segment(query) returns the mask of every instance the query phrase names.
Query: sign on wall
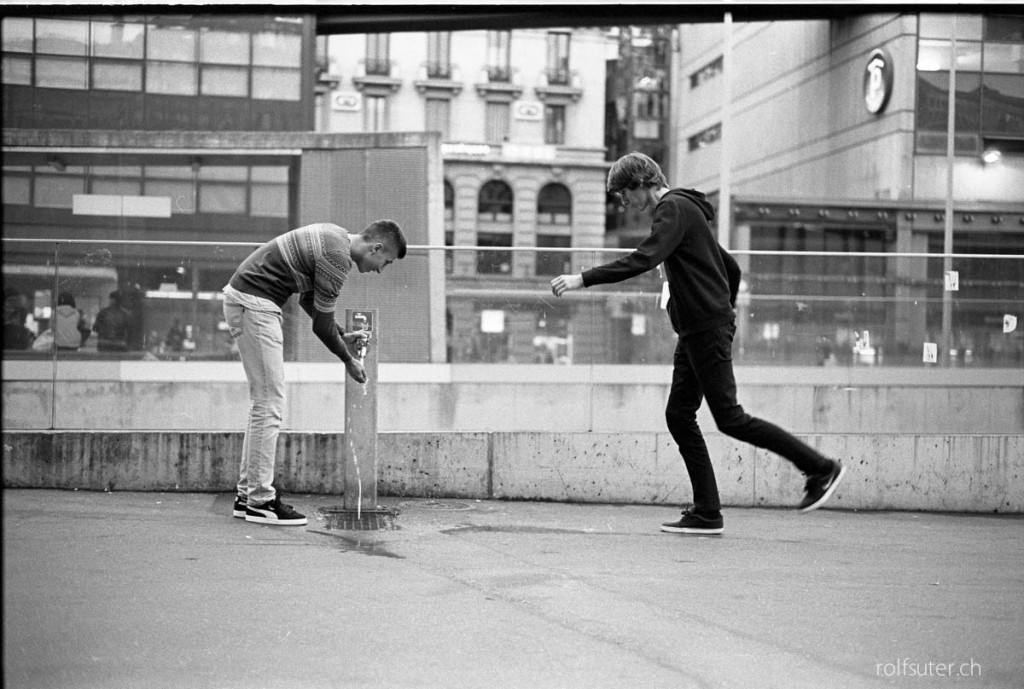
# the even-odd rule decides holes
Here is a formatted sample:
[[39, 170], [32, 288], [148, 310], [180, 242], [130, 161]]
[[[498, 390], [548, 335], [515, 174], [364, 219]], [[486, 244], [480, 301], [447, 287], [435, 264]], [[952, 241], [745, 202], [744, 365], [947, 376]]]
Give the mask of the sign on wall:
[[519, 120], [534, 121], [542, 121], [544, 114], [543, 104], [535, 101], [517, 101], [514, 105], [513, 111], [515, 119]]
[[332, 108], [336, 111], [342, 111], [353, 112], [361, 110], [362, 102], [362, 94], [357, 92], [336, 92], [332, 99]]
[[878, 114], [884, 111], [890, 97], [893, 85], [893, 71], [892, 58], [885, 49], [876, 49], [869, 56], [864, 74], [863, 85], [864, 100], [868, 111], [873, 114]]

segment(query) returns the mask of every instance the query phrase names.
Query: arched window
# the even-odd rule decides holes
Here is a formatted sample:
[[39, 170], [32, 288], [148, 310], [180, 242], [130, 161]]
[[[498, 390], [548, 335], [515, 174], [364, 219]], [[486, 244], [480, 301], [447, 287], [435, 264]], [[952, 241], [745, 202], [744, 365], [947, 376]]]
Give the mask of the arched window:
[[508, 184], [499, 180], [491, 180], [484, 184], [479, 193], [478, 202], [478, 219], [502, 222], [511, 222], [513, 215], [513, 193]]
[[570, 191], [563, 184], [551, 183], [544, 186], [539, 192], [537, 205], [538, 223], [543, 224], [552, 224], [567, 225], [571, 224], [572, 214], [572, 199]]

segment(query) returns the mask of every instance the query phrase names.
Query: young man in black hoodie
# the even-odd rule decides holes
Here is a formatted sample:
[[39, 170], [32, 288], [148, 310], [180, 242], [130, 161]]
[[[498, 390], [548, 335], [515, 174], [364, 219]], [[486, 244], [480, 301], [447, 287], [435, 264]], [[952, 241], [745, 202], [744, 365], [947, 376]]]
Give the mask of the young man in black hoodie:
[[663, 264], [670, 294], [667, 310], [678, 339], [674, 357], [673, 378], [666, 410], [667, 427], [678, 445], [692, 483], [693, 505], [676, 521], [661, 525], [661, 531], [678, 533], [719, 534], [723, 532], [720, 498], [710, 457], [695, 416], [705, 397], [719, 430], [732, 437], [775, 452], [790, 461], [806, 475], [806, 495], [797, 508], [802, 512], [814, 511], [832, 495], [846, 469], [773, 424], [747, 414], [737, 401], [731, 351], [736, 328], [734, 306], [740, 280], [739, 265], [718, 243], [709, 226], [715, 212], [702, 193], [693, 190], [671, 189], [657, 162], [636, 151], [620, 158], [608, 172], [607, 191], [618, 195], [623, 206], [641, 211], [653, 209], [652, 233], [631, 254], [576, 275], [562, 275], [551, 281], [552, 291], [558, 298], [566, 291], [626, 280]]

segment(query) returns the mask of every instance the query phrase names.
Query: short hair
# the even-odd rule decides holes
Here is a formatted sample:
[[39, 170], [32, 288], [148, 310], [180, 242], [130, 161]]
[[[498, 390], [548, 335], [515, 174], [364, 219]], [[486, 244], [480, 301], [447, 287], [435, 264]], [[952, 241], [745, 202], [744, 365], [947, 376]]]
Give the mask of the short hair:
[[634, 151], [619, 158], [612, 166], [608, 174], [607, 183], [607, 193], [615, 193], [625, 189], [635, 189], [643, 186], [660, 188], [669, 186], [667, 180], [658, 163], [643, 153]]
[[386, 219], [380, 219], [369, 224], [364, 230], [362, 234], [369, 240], [377, 240], [389, 243], [396, 251], [396, 256], [399, 260], [405, 257], [407, 249], [407, 244], [406, 239], [399, 225], [392, 220]]
[[58, 298], [58, 306], [63, 305], [68, 305], [76, 308], [76, 302], [74, 296], [69, 292], [64, 291], [59, 293]]

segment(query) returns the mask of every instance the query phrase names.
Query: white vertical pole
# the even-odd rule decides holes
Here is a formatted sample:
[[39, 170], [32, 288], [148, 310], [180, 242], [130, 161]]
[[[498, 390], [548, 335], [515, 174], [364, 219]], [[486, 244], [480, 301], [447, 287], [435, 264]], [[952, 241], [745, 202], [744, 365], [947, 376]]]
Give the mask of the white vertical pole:
[[727, 249], [731, 248], [731, 163], [730, 144], [732, 137], [731, 119], [732, 101], [732, 12], [726, 12], [724, 19], [723, 56], [723, 104], [721, 124], [720, 147], [721, 156], [720, 165], [720, 179], [718, 225], [718, 237], [720, 244]]
[[943, 259], [942, 349], [939, 360], [947, 365], [950, 363], [950, 351], [953, 345], [952, 328], [952, 293], [945, 288], [945, 274], [952, 269], [952, 259], [950, 255], [953, 251], [954, 179], [955, 149], [955, 112], [957, 44], [957, 15], [953, 13], [951, 25], [951, 60], [948, 84], [949, 93], [947, 115], [947, 183], [945, 203], [943, 253], [947, 255]]

